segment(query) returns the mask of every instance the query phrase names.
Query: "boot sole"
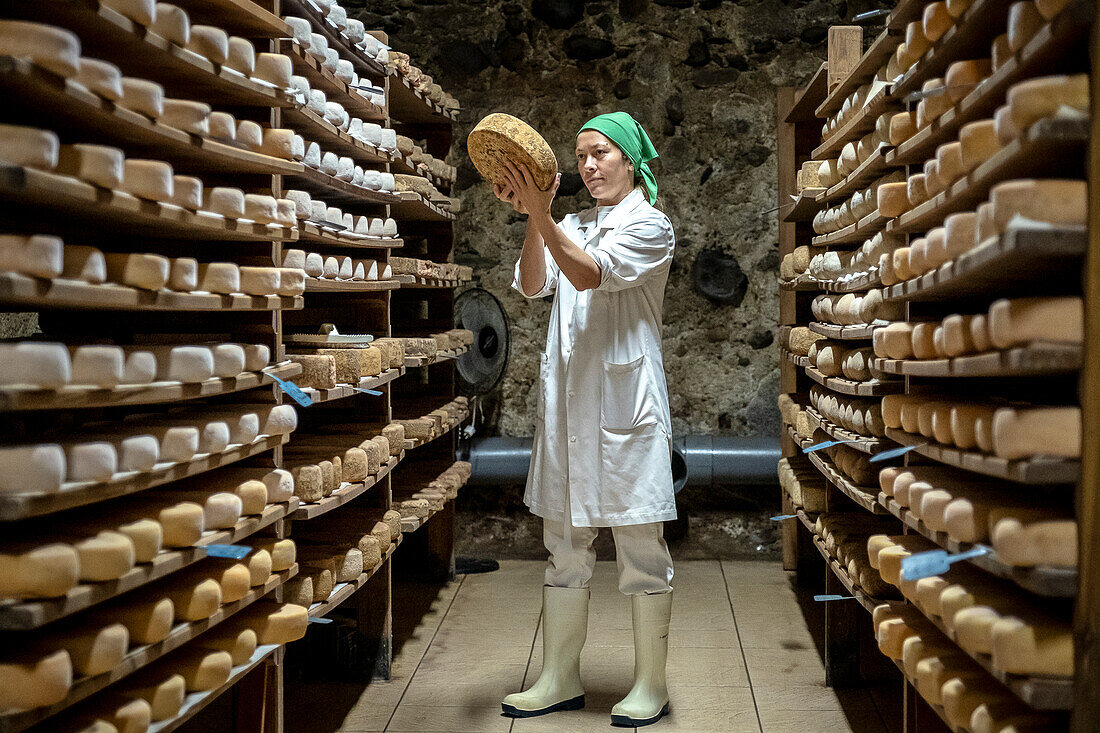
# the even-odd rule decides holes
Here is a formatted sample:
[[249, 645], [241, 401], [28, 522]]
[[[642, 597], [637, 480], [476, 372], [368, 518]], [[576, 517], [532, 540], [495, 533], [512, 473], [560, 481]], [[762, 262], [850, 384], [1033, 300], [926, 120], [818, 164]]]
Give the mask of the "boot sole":
[[634, 728], [646, 726], [656, 723], [663, 717], [669, 713], [669, 705], [667, 702], [658, 714], [649, 718], [641, 719], [632, 718], [628, 716], [620, 715], [611, 715], [611, 726], [620, 727]]
[[574, 698], [560, 702], [544, 708], [536, 710], [523, 710], [507, 704], [502, 703], [501, 707], [504, 715], [515, 718], [524, 718], [535, 717], [559, 711], [566, 711], [582, 709], [585, 705], [585, 696], [581, 695]]

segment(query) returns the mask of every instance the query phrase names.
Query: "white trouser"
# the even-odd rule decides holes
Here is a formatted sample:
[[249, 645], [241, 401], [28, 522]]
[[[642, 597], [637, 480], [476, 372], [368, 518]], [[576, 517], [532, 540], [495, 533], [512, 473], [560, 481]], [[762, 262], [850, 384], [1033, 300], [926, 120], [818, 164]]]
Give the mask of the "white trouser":
[[[673, 566], [671, 555], [663, 536], [663, 522], [612, 527], [619, 573], [619, 591], [627, 595], [666, 593], [672, 590]], [[587, 587], [595, 566], [596, 556], [593, 546], [599, 528], [564, 526], [568, 519], [568, 514], [563, 522], [544, 519], [544, 542], [550, 556], [545, 574], [545, 586], [583, 588]]]

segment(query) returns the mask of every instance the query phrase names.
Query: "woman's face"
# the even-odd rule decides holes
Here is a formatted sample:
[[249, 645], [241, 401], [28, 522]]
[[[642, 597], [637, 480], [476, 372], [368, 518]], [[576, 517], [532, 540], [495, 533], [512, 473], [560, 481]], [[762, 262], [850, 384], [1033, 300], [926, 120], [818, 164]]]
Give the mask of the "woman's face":
[[599, 202], [607, 201], [617, 203], [634, 188], [634, 171], [620, 149], [601, 133], [593, 130], [584, 130], [577, 136], [576, 155], [578, 171], [590, 194]]

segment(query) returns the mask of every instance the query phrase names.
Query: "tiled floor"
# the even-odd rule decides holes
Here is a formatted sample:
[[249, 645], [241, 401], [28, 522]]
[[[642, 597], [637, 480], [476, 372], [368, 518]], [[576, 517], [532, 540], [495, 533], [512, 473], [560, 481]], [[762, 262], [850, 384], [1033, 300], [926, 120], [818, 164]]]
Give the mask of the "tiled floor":
[[[339, 720], [327, 728], [320, 715], [302, 732], [317, 733], [338, 729], [346, 733], [445, 731], [449, 733], [563, 733], [616, 730], [609, 726], [609, 710], [631, 687], [633, 657], [629, 600], [617, 592], [615, 563], [599, 562], [593, 579], [588, 641], [581, 659], [587, 708], [523, 721], [502, 717], [499, 702], [505, 694], [527, 687], [538, 675], [542, 658], [540, 622], [543, 562], [504, 562], [499, 572], [461, 577], [446, 587], [395, 659], [392, 680], [371, 682], [365, 689], [327, 690], [337, 696], [344, 693]], [[677, 563], [668, 670], [672, 714], [649, 731], [808, 733], [816, 731], [886, 733], [872, 697], [861, 689], [838, 694], [823, 684], [824, 672], [788, 578], [777, 563], [698, 561]], [[290, 719], [287, 733], [297, 731]]]

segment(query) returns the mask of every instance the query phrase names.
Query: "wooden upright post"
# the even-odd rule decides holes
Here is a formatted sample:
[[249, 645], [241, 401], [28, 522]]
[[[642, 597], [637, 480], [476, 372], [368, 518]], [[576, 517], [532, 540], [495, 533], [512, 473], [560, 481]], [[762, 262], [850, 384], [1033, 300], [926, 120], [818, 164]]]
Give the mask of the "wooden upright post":
[[858, 26], [834, 26], [829, 28], [827, 39], [828, 43], [828, 73], [827, 86], [830, 91], [846, 77], [856, 65], [863, 53], [862, 44], [862, 28]]

